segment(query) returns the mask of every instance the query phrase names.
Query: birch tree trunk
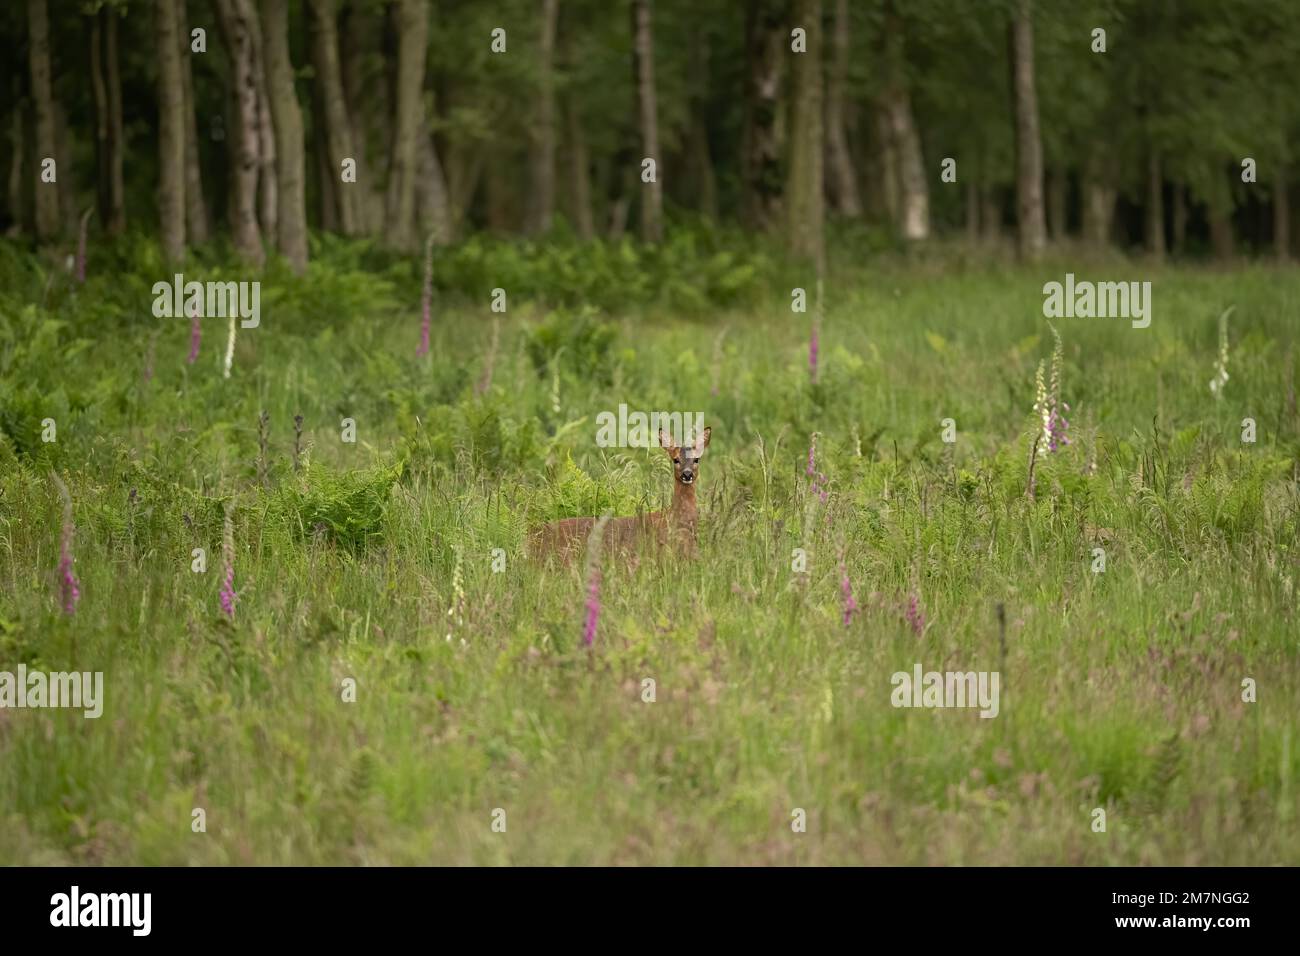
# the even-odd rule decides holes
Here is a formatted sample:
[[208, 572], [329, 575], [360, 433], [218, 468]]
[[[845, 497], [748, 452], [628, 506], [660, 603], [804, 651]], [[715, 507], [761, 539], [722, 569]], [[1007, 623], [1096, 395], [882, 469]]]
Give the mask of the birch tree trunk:
[[306, 270], [308, 254], [305, 196], [305, 165], [302, 116], [294, 87], [288, 40], [288, 17], [287, 0], [261, 0], [267, 95], [273, 120], [276, 143], [276, 167], [279, 191], [278, 228], [279, 248], [295, 272], [301, 274]]

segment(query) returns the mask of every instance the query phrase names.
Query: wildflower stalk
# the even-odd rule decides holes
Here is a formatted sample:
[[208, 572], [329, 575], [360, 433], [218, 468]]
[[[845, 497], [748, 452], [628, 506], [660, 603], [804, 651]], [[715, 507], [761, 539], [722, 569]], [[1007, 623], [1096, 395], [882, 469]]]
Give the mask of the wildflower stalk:
[[428, 354], [430, 346], [433, 255], [434, 234], [430, 232], [425, 245], [424, 273], [422, 291], [422, 314], [420, 343], [417, 349], [417, 356], [422, 357]]
[[79, 584], [73, 570], [72, 544], [75, 531], [72, 502], [68, 488], [57, 473], [51, 472], [51, 477], [59, 492], [63, 503], [63, 522], [61, 535], [59, 571], [61, 600], [65, 615], [73, 615], [80, 597]]
[[224, 507], [222, 548], [224, 568], [224, 579], [220, 594], [220, 603], [221, 609], [228, 617], [233, 618], [236, 593], [233, 587], [234, 575], [234, 555], [233, 505], [228, 502]]
[[454, 545], [454, 551], [455, 557], [452, 578], [452, 584], [453, 600], [447, 612], [449, 630], [445, 637], [446, 642], [450, 642], [454, 633], [463, 625], [463, 612], [466, 602], [463, 581], [463, 553], [460, 545]]
[[260, 484], [264, 487], [268, 485], [268, 463], [269, 427], [269, 415], [264, 409], [260, 414], [258, 420], [258, 431], [259, 453], [257, 465]]
[[811, 436], [806, 473], [811, 479], [811, 490], [818, 495], [823, 504], [828, 499], [828, 492], [826, 484], [826, 476], [816, 469], [815, 449], [818, 432], [814, 432]]
[[294, 416], [295, 437], [293, 455], [293, 467], [295, 472], [301, 471], [301, 440], [304, 418], [302, 414], [298, 414]]
[[230, 378], [235, 348], [237, 329], [236, 316], [233, 312], [230, 317], [228, 339], [224, 362], [224, 367], [223, 378]]
[[1228, 318], [1236, 307], [1232, 305], [1219, 316], [1219, 350], [1215, 375], [1208, 386], [1217, 399], [1222, 397], [1225, 386], [1230, 377], [1226, 369], [1229, 358], [1228, 325]]
[[192, 320], [190, 342], [190, 350], [187, 360], [187, 364], [194, 364], [199, 355], [201, 339], [201, 324], [198, 310], [196, 306], [192, 311]]

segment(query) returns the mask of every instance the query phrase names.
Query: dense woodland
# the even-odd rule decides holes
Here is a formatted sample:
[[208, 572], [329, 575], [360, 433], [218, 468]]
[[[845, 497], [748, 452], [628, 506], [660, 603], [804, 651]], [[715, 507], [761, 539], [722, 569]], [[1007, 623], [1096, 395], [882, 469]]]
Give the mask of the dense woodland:
[[723, 221], [773, 233], [799, 255], [822, 256], [826, 222], [858, 220], [915, 244], [945, 233], [983, 243], [1014, 239], [1024, 257], [1066, 238], [1175, 255], [1288, 254], [1300, 132], [1300, 26], [1289, 0], [338, 0], [23, 0], [0, 10], [9, 94], [0, 107], [8, 158], [0, 228], [59, 248], [74, 242], [82, 219], [90, 232], [156, 231], [168, 260], [182, 260], [187, 247], [226, 237], [245, 260], [257, 266], [272, 249], [301, 270], [312, 230], [371, 237], [401, 253], [475, 233], [537, 235], [560, 227], [583, 239], [633, 234], [650, 243], [662, 238], [666, 223]]

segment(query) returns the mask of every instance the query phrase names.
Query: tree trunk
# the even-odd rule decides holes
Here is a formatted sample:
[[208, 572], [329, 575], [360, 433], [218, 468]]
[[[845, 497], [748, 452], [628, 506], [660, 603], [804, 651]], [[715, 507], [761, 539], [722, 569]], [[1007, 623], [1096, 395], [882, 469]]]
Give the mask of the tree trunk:
[[973, 243], [978, 242], [980, 234], [980, 198], [978, 186], [973, 178], [968, 178], [965, 187], [965, 223], [967, 240]]
[[193, 93], [191, 37], [188, 25], [186, 3], [177, 3], [179, 53], [181, 61], [181, 72], [185, 144], [185, 198], [187, 234], [191, 244], [205, 243], [209, 236], [209, 215], [202, 187], [201, 158], [198, 141], [196, 108]]
[[652, 182], [641, 182], [641, 238], [647, 242], [660, 242], [663, 236], [662, 209], [662, 158], [659, 152], [658, 125], [654, 66], [651, 0], [632, 0], [632, 20], [634, 43], [634, 73], [639, 120], [640, 138], [643, 156], [654, 160], [656, 171]]
[[108, 235], [120, 234], [125, 228], [125, 194], [123, 168], [125, 141], [123, 117], [121, 76], [119, 67], [118, 16], [108, 15], [105, 24], [105, 72], [109, 118], [110, 159], [108, 172], [110, 205], [109, 214], [103, 224]]
[[425, 129], [420, 136], [419, 174], [416, 184], [417, 220], [420, 233], [431, 235], [435, 245], [445, 245], [453, 241], [454, 236], [451, 210], [446, 181], [432, 134]]
[[554, 59], [558, 6], [558, 0], [539, 0], [541, 9], [540, 37], [538, 47], [538, 81], [535, 118], [531, 127], [533, 152], [529, 162], [531, 179], [529, 229], [534, 234], [544, 233], [550, 229], [554, 213], [556, 185], [556, 102], [554, 76]]
[[159, 120], [159, 190], [158, 195], [161, 243], [165, 261], [171, 266], [183, 260], [185, 249], [185, 132], [177, 7], [172, 3], [158, 2], [156, 6]]
[[1215, 206], [1212, 202], [1209, 207], [1208, 218], [1212, 249], [1216, 258], [1222, 260], [1228, 260], [1233, 257], [1235, 244], [1233, 230], [1231, 205], [1222, 211], [1217, 211]]
[[106, 223], [110, 212], [109, 179], [109, 124], [106, 77], [103, 60], [104, 32], [103, 23], [111, 13], [107, 8], [102, 8], [90, 19], [90, 46], [89, 69], [92, 95], [95, 111], [96, 203], [101, 223]]
[[256, 72], [253, 28], [255, 20], [250, 0], [213, 0], [230, 61], [230, 72], [235, 100], [236, 119], [230, 132], [232, 136], [231, 217], [235, 248], [241, 257], [258, 268], [264, 264], [265, 256], [257, 212], [258, 180], [261, 164], [258, 83]]
[[780, 0], [751, 0], [747, 10], [745, 32], [746, 63], [746, 91], [742, 138], [742, 218], [752, 229], [767, 230], [778, 221], [781, 198], [782, 178], [777, 119], [783, 65], [786, 61], [788, 34], [785, 30], [785, 4]]
[[855, 218], [861, 215], [861, 204], [847, 136], [844, 100], [850, 54], [850, 22], [848, 0], [836, 0], [832, 57], [827, 88], [826, 128], [830, 180], [836, 213]]
[[696, 207], [708, 220], [718, 219], [717, 188], [709, 137], [710, 115], [708, 99], [709, 57], [708, 34], [699, 30], [693, 38], [690, 55], [690, 75], [695, 78], [688, 104], [689, 126], [683, 149], [688, 170], [687, 182]]
[[294, 86], [288, 41], [288, 21], [287, 0], [262, 0], [262, 25], [267, 95], [273, 120], [276, 143], [276, 166], [279, 194], [278, 225], [279, 248], [297, 274], [302, 274], [306, 269], [308, 254], [305, 195], [305, 165], [302, 117]]
[[902, 19], [892, 4], [887, 7], [883, 34], [886, 83], [880, 103], [885, 115], [889, 137], [897, 165], [897, 182], [899, 193], [899, 219], [902, 237], [910, 242], [928, 239], [930, 227], [928, 199], [928, 179], [925, 172], [920, 139], [904, 74], [904, 28]]
[[792, 115], [789, 172], [786, 191], [788, 196], [788, 232], [790, 249], [794, 255], [808, 258], [816, 264], [820, 275], [824, 260], [824, 226], [823, 119], [821, 48], [821, 0], [797, 0], [793, 22], [806, 31], [807, 53], [792, 53]]
[[1066, 239], [1068, 234], [1067, 211], [1067, 195], [1068, 183], [1065, 169], [1058, 167], [1049, 174], [1047, 182], [1047, 207], [1049, 222], [1049, 233], [1053, 242], [1060, 242]]
[[258, 10], [262, 0], [250, 1], [250, 31], [253, 42], [253, 74], [257, 89], [257, 128], [259, 157], [258, 190], [259, 222], [265, 240], [279, 247], [279, 186], [276, 137], [270, 103], [265, 64], [265, 50]]
[[322, 140], [327, 151], [328, 174], [321, 186], [329, 195], [328, 201], [336, 214], [338, 227], [344, 235], [354, 236], [360, 234], [358, 184], [343, 182], [341, 178], [344, 160], [356, 160], [340, 70], [335, 0], [309, 0], [311, 15], [311, 58], [315, 76], [315, 85], [320, 105], [318, 120], [323, 130]]
[[1117, 193], [1114, 183], [1113, 164], [1109, 156], [1105, 155], [1103, 146], [1089, 155], [1085, 165], [1083, 180], [1083, 232], [1086, 240], [1097, 247], [1109, 244], [1112, 231]]
[[7, 185], [8, 208], [12, 221], [5, 235], [14, 236], [19, 235], [26, 220], [26, 199], [31, 190], [24, 189], [25, 180], [23, 166], [23, 158], [26, 154], [26, 145], [24, 139], [24, 112], [19, 79], [15, 73], [12, 84], [13, 96], [11, 101], [14, 105], [10, 122], [10, 133], [11, 157]]
[[1015, 139], [1017, 163], [1017, 206], [1018, 248], [1021, 257], [1030, 261], [1037, 260], [1045, 249], [1046, 239], [1043, 202], [1043, 162], [1035, 84], [1032, 11], [1031, 0], [1020, 0], [1011, 27], [1011, 41], [1015, 114]]
[[1002, 220], [1003, 210], [998, 186], [983, 186], [981, 190], [981, 226], [983, 236], [986, 242], [998, 242], [1002, 236]]
[[1176, 183], [1173, 188], [1172, 199], [1173, 203], [1172, 216], [1172, 240], [1171, 251], [1176, 255], [1183, 253], [1185, 248], [1187, 221], [1188, 215], [1186, 192], [1186, 187], [1181, 183]]
[[873, 154], [874, 158], [873, 166], [878, 174], [873, 181], [879, 186], [875, 192], [878, 196], [879, 212], [896, 229], [901, 228], [902, 206], [898, 152], [890, 125], [890, 118], [882, 102], [878, 102], [872, 107], [873, 124], [875, 129]]
[[1279, 163], [1273, 189], [1273, 235], [1275, 256], [1279, 262], [1284, 263], [1290, 259], [1289, 239], [1290, 231], [1290, 208], [1288, 188], [1288, 170], [1285, 164]]
[[386, 227], [388, 244], [400, 251], [414, 251], [418, 245], [415, 230], [415, 183], [418, 167], [420, 137], [429, 135], [423, 124], [422, 96], [427, 42], [428, 16], [425, 0], [398, 0], [398, 46], [394, 124], [386, 201]]
[[[61, 231], [59, 197], [60, 183], [45, 183], [41, 179], [43, 161], [56, 158], [56, 137], [54, 104], [52, 91], [49, 31], [46, 0], [27, 0], [29, 35], [29, 59], [35, 120], [36, 165], [32, 184], [35, 191], [35, 228], [38, 241], [47, 242], [56, 239]], [[56, 171], [66, 177], [72, 170], [64, 169]]]
[[1162, 262], [1165, 256], [1163, 181], [1160, 155], [1153, 150], [1148, 155], [1147, 182], [1147, 197], [1145, 221], [1146, 245], [1148, 252], [1155, 261]]
[[589, 155], [581, 120], [574, 98], [566, 97], [565, 113], [568, 132], [568, 153], [570, 161], [570, 193], [573, 223], [578, 236], [585, 241], [595, 238], [594, 214], [592, 204]]

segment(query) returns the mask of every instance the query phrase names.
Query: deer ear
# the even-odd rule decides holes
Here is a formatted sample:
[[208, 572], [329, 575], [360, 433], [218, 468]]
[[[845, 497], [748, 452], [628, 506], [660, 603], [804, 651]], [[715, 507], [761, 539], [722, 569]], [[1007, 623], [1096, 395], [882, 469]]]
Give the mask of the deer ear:
[[671, 453], [675, 448], [671, 438], [667, 432], [662, 427], [659, 431], [659, 437], [660, 445]]
[[702, 454], [705, 448], [709, 445], [711, 434], [711, 426], [705, 428], [701, 434], [697, 438], [695, 444], [695, 449], [697, 457]]

